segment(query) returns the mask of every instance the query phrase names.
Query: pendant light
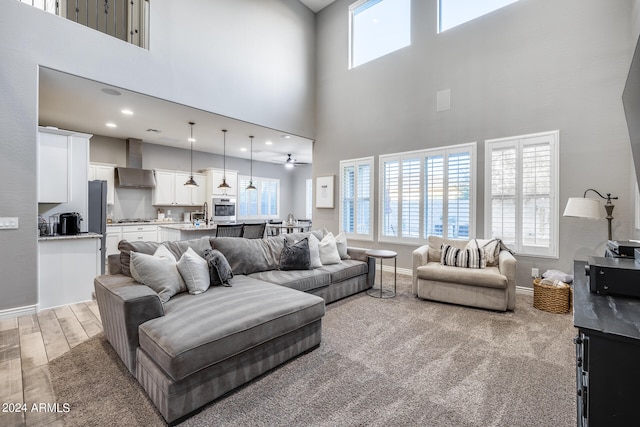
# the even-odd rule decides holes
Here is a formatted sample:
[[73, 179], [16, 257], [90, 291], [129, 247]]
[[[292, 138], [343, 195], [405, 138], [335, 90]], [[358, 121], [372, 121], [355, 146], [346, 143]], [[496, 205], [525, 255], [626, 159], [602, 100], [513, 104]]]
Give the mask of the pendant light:
[[195, 123], [193, 122], [189, 122], [190, 128], [190, 136], [189, 140], [191, 144], [191, 167], [190, 171], [191, 173], [189, 179], [185, 182], [184, 186], [191, 187], [198, 187], [199, 185], [195, 181], [193, 178], [193, 143], [195, 140], [193, 136], [193, 127]]
[[250, 150], [251, 150], [250, 155], [250, 172], [251, 170], [250, 176], [250, 180], [249, 184], [246, 188], [246, 190], [257, 190], [257, 189], [254, 185], [252, 179], [253, 179], [252, 170], [252, 148], [253, 140], [254, 136], [250, 136], [251, 145], [249, 146], [251, 147]]
[[218, 188], [227, 189], [231, 188], [231, 187], [226, 181], [226, 134], [227, 130], [223, 128], [222, 133], [223, 131], [223, 177], [222, 182], [219, 186]]

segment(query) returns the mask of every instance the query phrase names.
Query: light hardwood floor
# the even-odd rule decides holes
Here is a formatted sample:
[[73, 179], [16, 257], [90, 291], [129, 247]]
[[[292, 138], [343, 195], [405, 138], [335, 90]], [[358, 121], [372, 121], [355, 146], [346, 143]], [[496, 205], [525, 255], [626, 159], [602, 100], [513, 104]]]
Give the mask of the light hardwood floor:
[[9, 319], [0, 319], [0, 405], [0, 426], [54, 426], [63, 425], [58, 413], [50, 410], [38, 411], [33, 409], [34, 404], [61, 404], [65, 402], [56, 402], [51, 385], [48, 362], [62, 355], [79, 344], [103, 330], [96, 301], [85, 302], [42, 311], [36, 314]]

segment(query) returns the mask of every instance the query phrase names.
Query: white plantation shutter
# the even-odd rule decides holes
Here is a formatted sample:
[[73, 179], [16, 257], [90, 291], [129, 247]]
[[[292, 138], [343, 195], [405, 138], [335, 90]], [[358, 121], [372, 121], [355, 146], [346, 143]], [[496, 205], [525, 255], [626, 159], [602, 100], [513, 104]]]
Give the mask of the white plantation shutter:
[[368, 162], [364, 164], [358, 164], [357, 171], [357, 202], [356, 209], [357, 219], [356, 234], [370, 236], [372, 231], [373, 218], [371, 214], [371, 202], [373, 187], [373, 176], [372, 172], [373, 164], [373, 158], [370, 158]]
[[522, 150], [522, 246], [537, 246], [546, 247], [550, 246], [551, 208], [550, 204], [551, 198], [551, 149], [548, 143], [525, 145]]
[[277, 218], [279, 215], [278, 211], [279, 201], [279, 180], [266, 178], [253, 177], [253, 183], [257, 190], [245, 190], [248, 185], [251, 177], [245, 176], [238, 176], [238, 219], [260, 219]]
[[341, 201], [342, 213], [341, 218], [342, 220], [341, 229], [347, 233], [351, 233], [355, 232], [355, 206], [354, 201], [355, 197], [355, 164], [351, 164], [347, 165], [344, 165], [342, 171], [342, 194]]
[[383, 162], [383, 200], [382, 207], [383, 211], [381, 216], [383, 220], [382, 235], [395, 237], [399, 236], [398, 232], [399, 228], [399, 212], [398, 212], [400, 196], [399, 179], [400, 161], [397, 159], [391, 159]]
[[346, 232], [348, 236], [365, 240], [372, 240], [373, 219], [371, 210], [371, 206], [373, 187], [373, 156], [368, 158], [340, 161], [340, 229]]
[[425, 162], [425, 195], [424, 199], [425, 203], [425, 216], [424, 239], [430, 235], [443, 236], [444, 188], [445, 184], [444, 175], [444, 155], [434, 155], [426, 157]]
[[448, 167], [447, 176], [448, 180], [447, 191], [447, 235], [449, 238], [468, 239], [471, 219], [471, 203], [470, 199], [471, 193], [471, 156], [469, 152], [461, 152], [448, 154]]
[[487, 193], [486, 229], [490, 236], [502, 239], [509, 247], [521, 254], [557, 257], [558, 239], [558, 176], [557, 169], [559, 132], [555, 131], [531, 135], [486, 141], [487, 171], [487, 182], [491, 183], [490, 189]]
[[381, 208], [381, 231], [380, 240], [415, 242], [415, 239], [425, 239], [431, 235], [453, 238], [468, 238], [474, 231], [474, 218], [475, 204], [473, 199], [475, 178], [474, 173], [475, 143], [439, 149], [423, 150], [409, 153], [381, 156], [380, 163], [382, 171], [381, 188], [384, 199]]
[[516, 242], [516, 176], [517, 172], [516, 155], [516, 150], [514, 146], [506, 146], [508, 147], [492, 149], [491, 154], [490, 166], [491, 172], [491, 221], [490, 237], [502, 239], [506, 245], [514, 246]]
[[421, 200], [420, 175], [421, 163], [420, 158], [402, 159], [402, 179], [401, 186], [402, 190], [401, 237], [411, 237], [416, 238], [420, 236], [420, 208]]

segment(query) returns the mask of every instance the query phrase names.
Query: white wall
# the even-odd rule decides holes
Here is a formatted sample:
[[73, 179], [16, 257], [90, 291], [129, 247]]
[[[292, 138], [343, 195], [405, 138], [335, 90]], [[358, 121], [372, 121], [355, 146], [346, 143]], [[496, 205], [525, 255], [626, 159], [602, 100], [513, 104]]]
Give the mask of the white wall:
[[[477, 232], [482, 237], [484, 218], [484, 140], [560, 129], [560, 216], [569, 196], [581, 196], [587, 187], [618, 195], [613, 226], [614, 238], [623, 239], [629, 235], [632, 198], [629, 188], [631, 154], [621, 98], [635, 40], [630, 35], [632, 2], [603, 2], [599, 0], [522, 0], [495, 12], [440, 34], [436, 32], [437, 2], [412, 0], [412, 45], [351, 70], [347, 70], [348, 50], [348, 7], [352, 0], [339, 0], [317, 15], [317, 137], [314, 146], [313, 176], [338, 174], [339, 160], [478, 141]], [[591, 222], [560, 217], [560, 260], [518, 256], [518, 285], [531, 287], [530, 268], [572, 270], [572, 259], [583, 259], [588, 255], [601, 255], [607, 239], [606, 221]], [[314, 210], [314, 225], [336, 230], [339, 223], [338, 210]], [[417, 245], [383, 245], [399, 252], [398, 266], [411, 268], [411, 252]], [[451, 89], [451, 111], [436, 113], [436, 92], [443, 89]], [[376, 193], [379, 173], [376, 169]]]
[[152, 2], [150, 22], [150, 50], [144, 50], [16, 1], [3, 0], [0, 4], [0, 125], [3, 133], [0, 143], [0, 215], [19, 217], [21, 229], [0, 232], [0, 269], [3, 277], [0, 283], [0, 310], [36, 305], [37, 299], [37, 255], [36, 143], [38, 88], [38, 67], [43, 66], [149, 95], [310, 138], [314, 137], [315, 15], [297, 0], [186, 0], [178, 2]]

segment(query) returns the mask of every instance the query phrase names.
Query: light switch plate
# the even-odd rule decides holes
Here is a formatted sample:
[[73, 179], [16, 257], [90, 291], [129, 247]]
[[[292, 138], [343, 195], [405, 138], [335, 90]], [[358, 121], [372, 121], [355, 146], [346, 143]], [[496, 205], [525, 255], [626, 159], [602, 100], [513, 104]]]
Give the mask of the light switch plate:
[[0, 220], [0, 229], [17, 229], [19, 228], [19, 224], [18, 217], [1, 217]]

